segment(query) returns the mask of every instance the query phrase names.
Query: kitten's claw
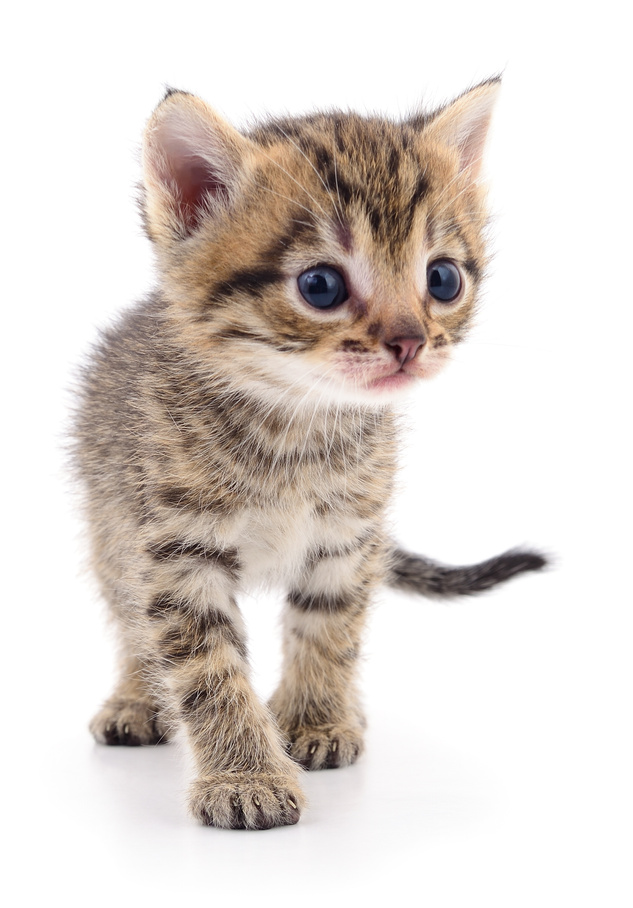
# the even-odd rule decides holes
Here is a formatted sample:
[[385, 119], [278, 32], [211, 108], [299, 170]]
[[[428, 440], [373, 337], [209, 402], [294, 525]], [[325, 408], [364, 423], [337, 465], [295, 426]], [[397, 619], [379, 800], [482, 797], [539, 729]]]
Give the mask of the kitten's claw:
[[168, 727], [159, 719], [155, 705], [149, 702], [116, 698], [108, 701], [90, 724], [91, 733], [99, 743], [114, 746], [118, 745], [133, 746], [162, 743], [168, 741]]
[[362, 730], [358, 727], [329, 726], [321, 728], [302, 728], [289, 734], [290, 742], [290, 754], [294, 760], [309, 770], [338, 768], [350, 765], [356, 761], [363, 748], [363, 739]]
[[269, 829], [277, 826], [292, 825], [298, 822], [305, 799], [293, 775], [268, 775], [264, 773], [222, 772], [199, 779], [192, 787], [189, 802], [191, 813], [205, 825], [229, 829]]

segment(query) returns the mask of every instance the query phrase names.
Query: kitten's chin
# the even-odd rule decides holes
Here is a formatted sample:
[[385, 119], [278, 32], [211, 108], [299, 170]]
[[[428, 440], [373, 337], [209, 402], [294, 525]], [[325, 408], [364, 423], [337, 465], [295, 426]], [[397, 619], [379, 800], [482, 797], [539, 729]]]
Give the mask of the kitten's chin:
[[341, 397], [349, 403], [357, 405], [382, 408], [405, 398], [408, 393], [418, 384], [418, 377], [409, 373], [399, 371], [391, 374], [380, 376], [360, 383], [353, 383], [343, 382], [341, 388]]

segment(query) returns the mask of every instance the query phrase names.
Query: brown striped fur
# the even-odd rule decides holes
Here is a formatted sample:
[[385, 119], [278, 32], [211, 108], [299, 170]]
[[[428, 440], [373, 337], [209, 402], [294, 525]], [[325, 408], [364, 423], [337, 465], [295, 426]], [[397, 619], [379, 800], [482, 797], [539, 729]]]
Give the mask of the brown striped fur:
[[[115, 618], [121, 642], [121, 681], [90, 727], [99, 742], [110, 744], [160, 743], [181, 726], [191, 747], [197, 774], [190, 795], [190, 811], [204, 823], [225, 827], [265, 828], [296, 822], [304, 803], [300, 770], [350, 765], [362, 751], [364, 721], [354, 684], [368, 602], [382, 581], [435, 593], [433, 564], [398, 551], [385, 535], [384, 520], [393, 487], [397, 441], [393, 405], [401, 387], [438, 371], [469, 328], [484, 267], [484, 194], [476, 178], [497, 81], [491, 79], [440, 111], [399, 122], [335, 113], [269, 122], [241, 135], [191, 94], [169, 92], [148, 123], [145, 136], [143, 215], [158, 258], [158, 290], [102, 336], [85, 371], [76, 424], [76, 462], [84, 487], [94, 570]], [[286, 587], [283, 678], [268, 707], [251, 690], [244, 628], [236, 600], [242, 590], [270, 581]], [[345, 278], [350, 298], [327, 312], [310, 307], [297, 290], [297, 275], [321, 264], [334, 265]], [[462, 292], [454, 304], [437, 303], [427, 290], [427, 263], [439, 257], [457, 262], [462, 275]], [[516, 562], [499, 579], [532, 567]], [[446, 583], [445, 590], [463, 592], [464, 583]]]

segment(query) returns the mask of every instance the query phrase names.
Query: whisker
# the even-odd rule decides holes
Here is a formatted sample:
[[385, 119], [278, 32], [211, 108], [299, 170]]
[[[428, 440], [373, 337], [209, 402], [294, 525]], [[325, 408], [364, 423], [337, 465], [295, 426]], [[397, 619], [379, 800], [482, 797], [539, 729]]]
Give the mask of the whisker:
[[434, 215], [436, 220], [441, 216], [451, 203], [455, 201], [459, 198], [464, 194], [470, 191], [473, 186], [477, 184], [473, 181], [465, 187], [458, 193], [450, 199], [449, 199], [441, 210]]
[[[270, 155], [266, 154], [262, 149], [261, 152], [270, 162], [274, 164], [287, 176], [303, 191], [314, 204], [318, 207], [328, 220], [331, 220], [330, 216], [319, 202], [314, 197], [302, 183], [301, 183], [291, 174], [277, 161]], [[317, 172], [313, 165], [312, 165], [316, 173]], [[308, 161], [309, 161], [303, 152], [302, 152]], [[340, 218], [337, 210], [337, 216]], [[267, 188], [262, 186], [261, 188]], [[310, 209], [305, 208], [309, 211]], [[301, 149], [298, 150], [301, 151]]]
[[437, 198], [434, 203], [427, 212], [427, 217], [431, 215], [435, 210], [441, 200], [445, 195], [458, 180], [462, 177], [462, 173], [458, 172], [449, 182], [445, 185]]
[[476, 180], [472, 180], [456, 195], [448, 199], [443, 207], [438, 212], [436, 210], [441, 200], [460, 178], [463, 174], [459, 172], [448, 182], [433, 204], [429, 209], [425, 215], [430, 219], [433, 214], [436, 221], [441, 216], [451, 203], [480, 183], [482, 181]]
[[337, 217], [341, 226], [344, 226], [340, 210], [335, 203], [330, 189], [325, 182], [323, 178], [313, 163], [297, 143], [277, 124], [277, 128], [284, 136], [301, 154], [312, 168], [324, 187], [328, 195], [332, 200]]
[[[299, 202], [294, 198], [289, 197], [272, 189], [253, 179], [254, 185], [258, 188], [294, 204], [311, 214], [315, 214], [312, 210]], [[322, 209], [323, 212], [329, 220], [329, 217], [326, 212]], [[308, 226], [312, 226], [310, 223]]]

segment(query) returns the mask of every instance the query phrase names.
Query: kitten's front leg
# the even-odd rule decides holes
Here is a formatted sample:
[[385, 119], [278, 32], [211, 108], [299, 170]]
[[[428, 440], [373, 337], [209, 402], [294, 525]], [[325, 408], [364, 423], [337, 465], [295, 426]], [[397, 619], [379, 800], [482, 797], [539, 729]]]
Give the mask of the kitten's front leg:
[[197, 599], [162, 593], [148, 607], [164, 689], [173, 711], [183, 725], [189, 740], [198, 772], [190, 794], [190, 808], [194, 816], [206, 824], [226, 828], [263, 828], [297, 823], [304, 800], [299, 783], [300, 771], [285, 752], [269, 712], [256, 696], [249, 683], [246, 650], [239, 612], [231, 597], [218, 594], [214, 605], [202, 605]]
[[382, 580], [385, 559], [383, 545], [378, 537], [366, 535], [345, 548], [321, 549], [309, 560], [300, 583], [289, 595], [284, 614], [284, 671], [282, 681], [269, 703], [289, 744], [292, 757], [308, 769], [336, 768], [352, 764], [363, 750], [363, 734], [365, 723], [356, 688], [357, 663], [369, 599], [374, 588]]

